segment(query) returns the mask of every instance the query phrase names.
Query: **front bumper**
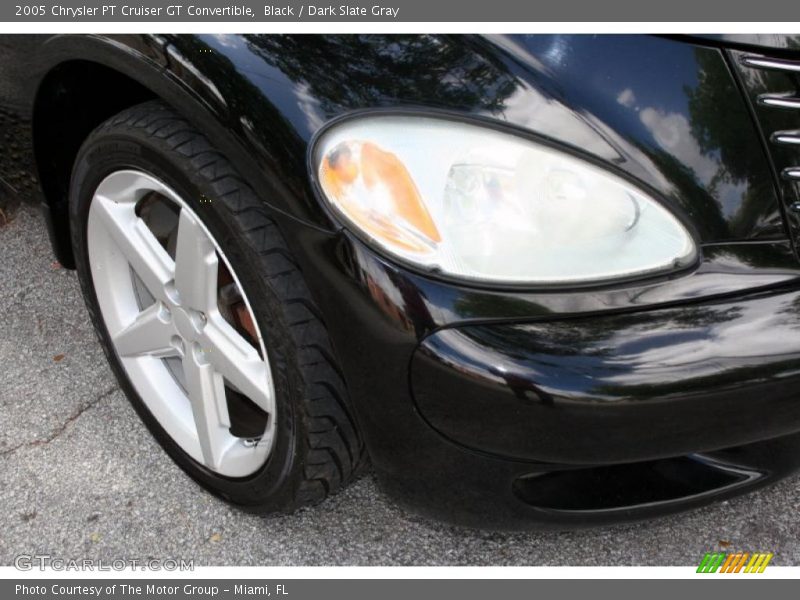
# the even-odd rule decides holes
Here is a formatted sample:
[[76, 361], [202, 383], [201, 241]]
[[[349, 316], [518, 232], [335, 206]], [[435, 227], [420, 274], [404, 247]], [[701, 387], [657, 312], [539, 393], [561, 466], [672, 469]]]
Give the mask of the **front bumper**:
[[443, 329], [427, 337], [416, 352], [411, 369], [412, 391], [421, 412], [433, 427], [453, 441], [479, 451], [518, 459], [567, 464], [594, 465], [658, 459], [752, 443], [800, 431], [800, 296], [795, 291], [708, 304], [697, 304], [629, 314], [592, 316], [535, 323], [488, 324]]
[[495, 494], [494, 504], [487, 502], [486, 511], [494, 517], [509, 510], [502, 525], [524, 523], [565, 527], [642, 518], [677, 511], [761, 486], [793, 471], [800, 463], [800, 319], [800, 293], [784, 292], [725, 302], [684, 306], [633, 314], [597, 316], [527, 324], [487, 324], [443, 329], [425, 338], [415, 354], [410, 370], [412, 391], [421, 414], [434, 429], [465, 450], [503, 461], [505, 467], [472, 487]]
[[[470, 290], [414, 274], [386, 261], [344, 232], [331, 235], [286, 220], [281, 223], [299, 256], [309, 257], [302, 266], [324, 315], [377, 476], [385, 489], [415, 511], [458, 524], [496, 529], [569, 528], [647, 518], [690, 508], [767, 484], [800, 467], [800, 404], [793, 394], [800, 380], [800, 281], [792, 256], [783, 268], [761, 269], [754, 260], [733, 262], [728, 250], [723, 263], [707, 251], [704, 265], [689, 277], [622, 289], [557, 294], [493, 293]], [[773, 252], [771, 248], [746, 245], [742, 251]]]

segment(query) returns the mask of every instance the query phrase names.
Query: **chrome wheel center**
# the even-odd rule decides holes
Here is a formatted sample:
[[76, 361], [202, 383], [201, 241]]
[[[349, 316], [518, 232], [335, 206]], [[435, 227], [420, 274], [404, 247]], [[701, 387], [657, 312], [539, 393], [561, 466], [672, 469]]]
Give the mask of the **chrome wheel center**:
[[175, 327], [179, 336], [186, 342], [195, 342], [201, 335], [204, 327], [207, 320], [204, 313], [197, 311], [186, 310], [176, 306], [172, 313], [174, 319]]
[[[92, 278], [101, 313], [120, 361], [137, 392], [163, 428], [192, 458], [219, 474], [236, 478], [251, 474], [263, 465], [272, 448], [275, 423], [275, 392], [263, 337], [256, 325], [254, 335], [239, 330], [219, 309], [220, 273], [226, 273], [226, 286], [234, 285], [252, 324], [256, 323], [251, 307], [228, 260], [197, 214], [167, 185], [146, 173], [125, 169], [109, 175], [96, 189], [89, 211], [87, 241]], [[251, 402], [265, 417], [262, 435], [234, 436], [228, 399], [234, 395], [238, 402]], [[141, 203], [153, 197], [170, 205], [173, 225], [159, 221], [157, 231], [172, 229], [173, 249], [159, 239], [140, 215]]]

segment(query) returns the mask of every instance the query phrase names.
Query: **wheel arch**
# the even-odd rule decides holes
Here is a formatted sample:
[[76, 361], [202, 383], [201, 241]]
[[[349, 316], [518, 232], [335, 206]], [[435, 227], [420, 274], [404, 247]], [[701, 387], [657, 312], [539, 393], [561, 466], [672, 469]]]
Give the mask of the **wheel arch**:
[[[74, 268], [74, 259], [70, 242], [67, 203], [69, 180], [74, 160], [82, 143], [95, 127], [114, 114], [147, 100], [160, 99], [178, 111], [207, 135], [212, 142], [234, 162], [244, 179], [256, 190], [270, 190], [265, 204], [287, 216], [326, 227], [316, 219], [308, 217], [309, 200], [307, 190], [284, 186], [276, 174], [282, 170], [274, 164], [281, 147], [274, 147], [269, 140], [251, 139], [241, 128], [240, 120], [199, 64], [176, 48], [166, 37], [155, 35], [115, 37], [99, 36], [55, 36], [44, 43], [39, 61], [39, 83], [33, 95], [32, 124], [34, 157], [43, 193], [51, 241], [57, 258], [65, 267]], [[276, 104], [260, 89], [257, 101], [273, 110], [276, 126], [287, 126]]]
[[[151, 90], [120, 72], [96, 62], [80, 59], [61, 62], [51, 69], [42, 80], [35, 96], [32, 119], [34, 156], [46, 206], [50, 217], [51, 238], [57, 258], [65, 267], [74, 268], [74, 259], [69, 241], [69, 220], [67, 206], [69, 183], [74, 160], [83, 141], [100, 123], [123, 109], [156, 97]], [[108, 89], [108, 94], [98, 94], [97, 89]]]

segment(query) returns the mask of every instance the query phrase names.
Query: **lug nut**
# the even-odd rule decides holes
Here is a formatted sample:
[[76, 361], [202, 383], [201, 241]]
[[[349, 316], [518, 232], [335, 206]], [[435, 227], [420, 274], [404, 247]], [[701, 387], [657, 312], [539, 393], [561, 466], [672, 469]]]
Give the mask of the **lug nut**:
[[159, 302], [159, 307], [158, 307], [160, 319], [168, 324], [172, 318], [171, 312], [168, 306], [164, 302]]
[[177, 350], [181, 357], [185, 355], [185, 349], [183, 341], [181, 337], [177, 335], [173, 335], [170, 341], [172, 346]]

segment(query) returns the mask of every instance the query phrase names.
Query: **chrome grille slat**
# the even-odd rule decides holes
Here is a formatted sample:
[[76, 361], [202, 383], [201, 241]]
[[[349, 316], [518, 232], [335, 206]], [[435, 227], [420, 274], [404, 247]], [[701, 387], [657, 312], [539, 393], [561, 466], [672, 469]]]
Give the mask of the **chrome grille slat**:
[[790, 167], [782, 170], [782, 176], [787, 179], [794, 180], [800, 180], [800, 167]]
[[778, 131], [772, 134], [771, 139], [772, 142], [780, 144], [796, 145], [800, 145], [800, 130], [794, 130], [792, 131]]
[[765, 106], [780, 108], [800, 110], [800, 98], [791, 93], [785, 93], [783, 94], [761, 94], [758, 98], [758, 103]]
[[[795, 60], [749, 55], [740, 56], [740, 63], [745, 66], [760, 70], [781, 73], [787, 76], [789, 80], [778, 85], [784, 86], [793, 81], [796, 88], [800, 77], [800, 60]], [[797, 110], [800, 117], [800, 92], [796, 91], [788, 92], [774, 92], [762, 93], [756, 99], [759, 105], [770, 108]], [[778, 146], [800, 148], [800, 128], [773, 131], [769, 138], [770, 142]], [[797, 157], [783, 152], [783, 162], [780, 174], [783, 179], [795, 182], [800, 182], [800, 165], [796, 165]], [[796, 198], [797, 186], [795, 186], [795, 199], [792, 205], [800, 206]], [[785, 118], [778, 122], [789, 124]], [[791, 127], [797, 126], [792, 122]], [[784, 166], [788, 162], [790, 166]]]
[[752, 56], [744, 56], [741, 60], [744, 65], [755, 68], [800, 73], [800, 61]]

